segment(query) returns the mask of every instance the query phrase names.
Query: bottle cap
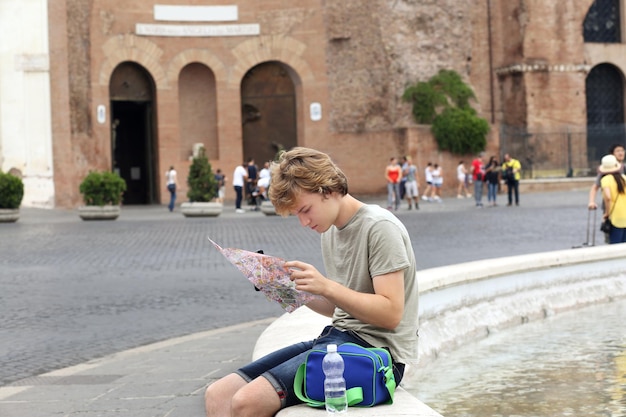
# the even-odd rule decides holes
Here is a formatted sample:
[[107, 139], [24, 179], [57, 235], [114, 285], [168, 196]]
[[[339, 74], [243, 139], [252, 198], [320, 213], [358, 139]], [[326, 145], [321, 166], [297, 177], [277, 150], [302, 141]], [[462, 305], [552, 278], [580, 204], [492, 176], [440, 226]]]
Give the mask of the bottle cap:
[[327, 352], [337, 352], [337, 345], [335, 344], [328, 344], [327, 347]]

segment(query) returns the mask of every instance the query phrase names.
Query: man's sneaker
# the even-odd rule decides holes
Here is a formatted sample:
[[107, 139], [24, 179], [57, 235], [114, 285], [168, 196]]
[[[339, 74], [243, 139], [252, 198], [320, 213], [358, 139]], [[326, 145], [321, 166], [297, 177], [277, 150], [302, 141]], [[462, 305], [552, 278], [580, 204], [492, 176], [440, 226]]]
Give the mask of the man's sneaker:
[[245, 213], [245, 210], [241, 209], [236, 209], [236, 210], [235, 212], [240, 214]]

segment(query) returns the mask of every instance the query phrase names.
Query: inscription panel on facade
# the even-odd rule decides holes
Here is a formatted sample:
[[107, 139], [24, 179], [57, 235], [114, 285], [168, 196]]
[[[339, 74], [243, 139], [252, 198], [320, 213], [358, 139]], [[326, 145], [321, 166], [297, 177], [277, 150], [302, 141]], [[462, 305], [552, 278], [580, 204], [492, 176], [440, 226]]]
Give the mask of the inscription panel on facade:
[[190, 37], [210, 37], [233, 36], [255, 36], [260, 34], [260, 24], [240, 24], [218, 25], [178, 25], [156, 24], [147, 24], [137, 23], [135, 31], [137, 35], [144, 36]]
[[30, 72], [45, 72], [49, 71], [49, 54], [19, 54], [15, 56], [15, 68], [17, 71]]
[[236, 5], [218, 6], [192, 6], [184, 5], [180, 6], [176, 5], [155, 5], [153, 14], [155, 20], [164, 21], [189, 21], [201, 22], [238, 21], [238, 8]]

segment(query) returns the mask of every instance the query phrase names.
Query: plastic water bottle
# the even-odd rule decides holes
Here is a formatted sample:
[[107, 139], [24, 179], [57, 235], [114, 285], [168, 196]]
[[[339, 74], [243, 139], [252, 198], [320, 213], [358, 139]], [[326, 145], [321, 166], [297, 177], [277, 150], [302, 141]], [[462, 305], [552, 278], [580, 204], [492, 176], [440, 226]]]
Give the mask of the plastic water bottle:
[[348, 408], [346, 392], [346, 384], [343, 376], [344, 368], [344, 362], [342, 357], [337, 352], [337, 344], [329, 344], [327, 347], [327, 352], [323, 360], [322, 365], [325, 376], [324, 386], [325, 394], [325, 406], [328, 414], [345, 413]]

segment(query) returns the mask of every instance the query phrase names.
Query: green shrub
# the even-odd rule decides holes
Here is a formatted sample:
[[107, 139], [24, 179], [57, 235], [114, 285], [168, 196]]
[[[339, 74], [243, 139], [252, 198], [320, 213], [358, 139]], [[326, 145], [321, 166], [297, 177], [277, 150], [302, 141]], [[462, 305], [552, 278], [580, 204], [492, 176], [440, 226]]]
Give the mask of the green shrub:
[[17, 209], [20, 207], [24, 193], [24, 187], [22, 179], [8, 173], [4, 173], [0, 172], [0, 209]]
[[435, 90], [451, 100], [454, 106], [463, 109], [470, 108], [469, 99], [475, 99], [475, 96], [471, 88], [464, 82], [459, 74], [451, 70], [440, 70], [439, 73], [430, 79], [429, 84], [432, 84]]
[[79, 187], [79, 190], [83, 198], [85, 205], [93, 206], [120, 205], [123, 194], [127, 187], [125, 180], [115, 173], [107, 171], [90, 171], [88, 175], [84, 178]]
[[436, 90], [432, 84], [423, 82], [419, 82], [414, 86], [408, 87], [403, 94], [403, 100], [413, 103], [412, 109], [412, 113], [416, 122], [420, 124], [431, 124], [437, 114], [437, 108], [446, 104], [447, 102], [445, 96]]
[[490, 129], [487, 121], [481, 118], [477, 117], [472, 109], [447, 108], [439, 115], [435, 119], [432, 125], [432, 131], [440, 149], [449, 151], [452, 153], [461, 155], [468, 154], [476, 154], [484, 150], [486, 146], [486, 135]]
[[427, 82], [420, 82], [407, 88], [402, 96], [405, 101], [412, 103], [412, 113], [415, 121], [420, 124], [432, 124], [431, 129], [440, 149], [449, 151], [456, 154], [463, 154], [476, 153], [484, 150], [486, 146], [486, 136], [489, 131], [489, 124], [485, 119], [479, 118], [470, 104], [470, 100], [475, 98], [473, 91], [468, 85], [464, 83], [459, 74], [450, 70], [440, 70], [438, 74], [434, 76]]
[[193, 159], [187, 180], [188, 189], [187, 196], [191, 202], [209, 202], [218, 195], [218, 185], [210, 163], [206, 156], [204, 148], [200, 148], [199, 155]]

